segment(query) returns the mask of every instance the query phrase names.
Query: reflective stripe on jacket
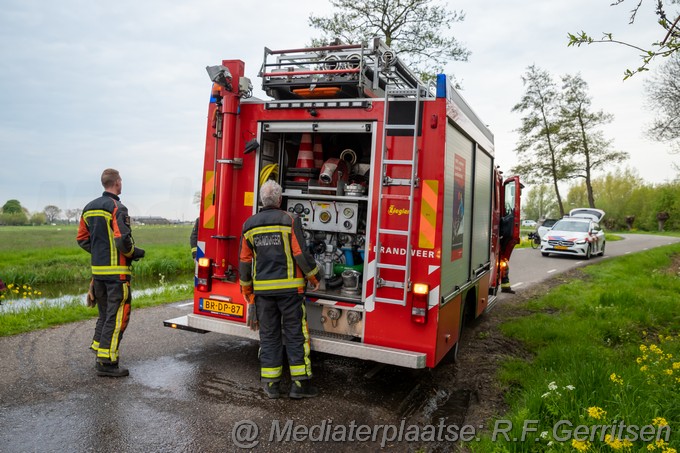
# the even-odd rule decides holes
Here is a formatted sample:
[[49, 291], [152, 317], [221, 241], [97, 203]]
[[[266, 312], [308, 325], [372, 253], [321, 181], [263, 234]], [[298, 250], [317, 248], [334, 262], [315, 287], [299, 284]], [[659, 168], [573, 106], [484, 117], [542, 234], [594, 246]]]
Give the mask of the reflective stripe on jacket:
[[267, 295], [294, 293], [303, 293], [306, 285], [305, 279], [318, 273], [316, 262], [310, 253], [304, 249], [305, 243], [300, 218], [293, 218], [288, 212], [275, 208], [264, 208], [261, 212], [247, 219], [243, 227], [239, 255], [240, 259], [239, 268], [241, 286], [253, 286], [253, 293]]
[[134, 241], [132, 237], [129, 218], [127, 209], [120, 201], [119, 197], [109, 192], [104, 192], [102, 196], [92, 201], [86, 205], [81, 216], [77, 239], [79, 246], [91, 254], [91, 265], [93, 278], [100, 280], [130, 280], [131, 272], [131, 258], [134, 251]]

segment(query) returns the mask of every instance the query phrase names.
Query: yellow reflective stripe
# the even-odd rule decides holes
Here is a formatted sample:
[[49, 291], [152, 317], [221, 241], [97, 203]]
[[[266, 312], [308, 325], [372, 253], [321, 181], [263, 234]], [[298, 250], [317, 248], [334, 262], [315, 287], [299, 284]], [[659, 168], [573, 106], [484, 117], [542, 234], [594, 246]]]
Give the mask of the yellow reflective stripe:
[[278, 225], [272, 225], [268, 226], [261, 226], [252, 228], [245, 233], [244, 235], [248, 240], [252, 242], [252, 237], [257, 234], [271, 233], [278, 232], [285, 234], [290, 234], [292, 227], [288, 226]]
[[302, 309], [303, 313], [302, 318], [302, 326], [301, 326], [303, 334], [305, 340], [303, 344], [304, 354], [304, 360], [305, 364], [306, 374], [311, 377], [312, 375], [311, 362], [310, 358], [311, 342], [309, 334], [306, 316], [306, 308], [304, 300], [302, 303]]
[[83, 214], [83, 217], [86, 219], [90, 217], [103, 217], [107, 219], [107, 220], [111, 220], [113, 215], [109, 212], [104, 210], [90, 210]]
[[239, 280], [240, 287], [241, 286], [252, 286], [253, 283], [252, 280], [248, 281]]
[[306, 374], [306, 367], [303, 363], [303, 365], [291, 365], [290, 368], [290, 372], [291, 376], [305, 376]]
[[121, 332], [125, 307], [129, 294], [129, 288], [127, 284], [122, 284], [123, 292], [123, 296], [118, 308], [116, 315], [114, 331], [112, 336], [110, 353], [110, 357], [112, 362], [116, 362], [118, 359], [118, 348]]
[[100, 350], [99, 349], [99, 342], [94, 340], [93, 341], [90, 347], [90, 348], [96, 351]]
[[287, 280], [289, 279], [277, 280], [272, 280], [260, 281], [254, 280], [253, 285], [254, 290], [268, 290], [283, 289], [298, 288], [304, 286], [305, 282], [304, 278], [296, 278], [298, 279]]
[[100, 358], [104, 358], [108, 359], [110, 358], [109, 349], [103, 349], [99, 348], [101, 349], [97, 349], [97, 357]]
[[317, 274], [319, 271], [318, 267], [315, 267], [313, 270], [306, 274], [306, 277], [309, 277]]
[[271, 379], [280, 377], [282, 374], [282, 366], [278, 366], [280, 367], [270, 368], [264, 368], [266, 367], [261, 368], [261, 377]]
[[131, 271], [130, 267], [124, 266], [92, 266], [92, 275], [117, 275], [121, 274], [126, 275], [131, 275]]

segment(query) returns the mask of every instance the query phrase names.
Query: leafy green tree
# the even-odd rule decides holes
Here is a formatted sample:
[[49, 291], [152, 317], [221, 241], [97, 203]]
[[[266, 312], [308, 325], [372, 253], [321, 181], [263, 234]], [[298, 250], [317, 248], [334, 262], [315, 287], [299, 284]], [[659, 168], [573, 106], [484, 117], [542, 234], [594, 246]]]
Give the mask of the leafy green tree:
[[660, 185], [656, 187], [657, 196], [654, 205], [655, 215], [662, 213], [667, 213], [668, 218], [664, 222], [659, 221], [658, 226], [658, 231], [669, 230], [677, 230], [680, 226], [680, 183], [669, 183]]
[[554, 192], [550, 186], [546, 184], [539, 184], [533, 186], [528, 192], [526, 197], [524, 199], [523, 197], [525, 218], [538, 220], [548, 218], [556, 218], [558, 210]]
[[12, 200], [9, 200], [4, 204], [2, 208], [2, 212], [6, 214], [15, 214], [23, 212], [23, 208], [18, 200], [14, 199], [10, 199]]
[[349, 43], [368, 41], [377, 36], [383, 38], [386, 44], [393, 49], [402, 60], [420, 72], [421, 77], [441, 72], [444, 66], [449, 60], [466, 61], [470, 53], [462, 44], [451, 35], [451, 31], [456, 23], [463, 21], [465, 17], [463, 12], [448, 10], [446, 4], [440, 5], [432, 0], [329, 0], [336, 11], [329, 17], [310, 15], [308, 24], [322, 32], [322, 38], [314, 40], [315, 45], [332, 42], [336, 39]]
[[51, 223], [55, 222], [59, 217], [61, 214], [62, 210], [56, 206], [52, 205], [49, 205], [44, 208], [43, 212], [45, 216], [46, 222]]
[[680, 153], [680, 53], [676, 53], [665, 63], [656, 70], [653, 77], [645, 81], [645, 91], [647, 95], [647, 104], [650, 110], [656, 113], [656, 117], [647, 134], [650, 138], [657, 141], [669, 143], [672, 151]]
[[517, 130], [520, 135], [515, 151], [521, 163], [512, 168], [512, 172], [519, 174], [530, 184], [537, 184], [548, 183], [552, 184], [556, 197], [560, 216], [564, 216], [564, 208], [558, 183], [572, 173], [574, 165], [570, 158], [565, 152], [560, 140], [560, 93], [550, 73], [533, 65], [527, 68], [527, 72], [521, 77], [526, 91], [519, 102], [511, 110], [525, 114], [521, 120], [521, 127]]
[[0, 224], [5, 225], [25, 225], [28, 220], [27, 210], [23, 207], [19, 201], [15, 199], [10, 199], [2, 207], [0, 217]]
[[593, 172], [605, 166], [618, 163], [628, 158], [628, 153], [611, 150], [611, 141], [605, 139], [602, 132], [596, 129], [613, 121], [613, 115], [601, 111], [592, 111], [592, 99], [588, 94], [588, 85], [581, 75], [563, 75], [563, 91], [562, 102], [560, 110], [561, 124], [560, 134], [561, 140], [565, 145], [565, 152], [570, 155], [573, 160], [572, 177], [583, 178], [587, 193], [587, 206], [595, 208], [595, 199], [592, 186]]
[[48, 221], [47, 216], [45, 212], [35, 212], [31, 217], [29, 221], [30, 224], [35, 226], [38, 225], [45, 225]]
[[[640, 191], [646, 187], [643, 181], [634, 170], [627, 169], [618, 169], [603, 176], [593, 179], [592, 184], [594, 193], [598, 200], [598, 208], [605, 211], [604, 223], [607, 228], [614, 229], [623, 229], [627, 227], [626, 218], [634, 215], [638, 223], [652, 214], [645, 209], [646, 200], [640, 196]], [[587, 201], [587, 192], [584, 180], [571, 186], [567, 201], [571, 208], [583, 207]]]
[[9, 214], [10, 213], [0, 213], [0, 225], [9, 225], [13, 226], [26, 225], [28, 221], [26, 213], [22, 212]]
[[[658, 18], [658, 23], [661, 28], [659, 35], [661, 39], [643, 47], [628, 42], [615, 39], [612, 33], [605, 32], [601, 39], [595, 39], [583, 31], [574, 34], [568, 33], [569, 41], [567, 46], [579, 46], [583, 44], [602, 43], [615, 43], [633, 48], [641, 52], [642, 63], [636, 70], [625, 69], [624, 80], [640, 72], [648, 71], [648, 67], [652, 60], [658, 57], [668, 57], [676, 54], [680, 48], [680, 13], [676, 11], [669, 11], [669, 5], [680, 5], [680, 0], [655, 0], [654, 4], [655, 12]], [[629, 23], [634, 24], [638, 12], [644, 1], [636, 0], [637, 4], [632, 9]], [[615, 0], [611, 6], [618, 6], [627, 0]]]

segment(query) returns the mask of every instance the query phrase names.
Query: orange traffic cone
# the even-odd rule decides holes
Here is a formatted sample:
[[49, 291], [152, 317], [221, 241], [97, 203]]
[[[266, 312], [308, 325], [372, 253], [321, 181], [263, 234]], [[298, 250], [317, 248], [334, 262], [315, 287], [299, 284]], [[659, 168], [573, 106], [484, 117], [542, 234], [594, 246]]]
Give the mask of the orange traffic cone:
[[[305, 168], [314, 168], [314, 160], [312, 148], [312, 136], [308, 133], [302, 134], [300, 146], [297, 159], [296, 168], [300, 169]], [[305, 182], [309, 181], [310, 177], [308, 176], [296, 176], [293, 181], [300, 182]]]
[[323, 161], [323, 156], [322, 141], [321, 136], [317, 134], [314, 137], [313, 153], [314, 161], [314, 168], [320, 169], [323, 165], [324, 159]]

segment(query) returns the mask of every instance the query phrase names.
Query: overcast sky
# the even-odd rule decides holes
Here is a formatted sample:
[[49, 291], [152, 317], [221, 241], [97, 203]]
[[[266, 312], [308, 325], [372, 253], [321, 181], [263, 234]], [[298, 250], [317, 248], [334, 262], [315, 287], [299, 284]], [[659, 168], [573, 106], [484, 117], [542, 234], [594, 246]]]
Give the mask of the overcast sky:
[[[324, 0], [262, 0], [255, 2], [224, 0], [120, 0], [116, 2], [85, 0], [40, 1], [36, 0], [3, 0], [0, 17], [0, 205], [14, 198], [33, 213], [52, 203], [63, 209], [81, 207], [101, 192], [99, 177], [105, 167], [119, 168], [123, 176], [123, 201], [134, 216], [160, 215], [172, 219], [191, 220], [199, 213], [192, 196], [199, 189], [210, 83], [204, 68], [226, 59], [243, 59], [258, 96], [263, 97], [256, 74], [262, 62], [264, 46], [274, 49], [302, 47], [318, 34], [306, 25], [309, 14], [327, 14], [332, 10]], [[623, 71], [639, 64], [637, 51], [608, 43], [567, 49], [567, 33], [583, 30], [599, 37], [601, 31], [614, 32], [616, 37], [644, 46], [661, 38], [649, 1], [633, 26], [627, 25], [631, 4], [610, 7], [611, 0], [451, 0], [447, 4], [466, 13], [466, 20], [453, 28], [454, 35], [473, 53], [467, 63], [451, 63], [446, 72], [454, 73], [462, 83], [466, 100], [495, 134], [497, 163], [507, 170], [516, 163], [514, 149], [521, 116], [510, 111], [523, 93], [521, 77], [531, 63], [551, 72], [558, 81], [562, 74], [580, 72], [590, 87], [594, 107], [615, 114], [615, 121], [603, 131], [617, 149], [631, 153], [629, 164], [648, 182], [660, 183], [676, 177], [666, 147], [644, 139], [643, 129], [653, 116], [644, 106], [643, 75], [623, 82]]]

